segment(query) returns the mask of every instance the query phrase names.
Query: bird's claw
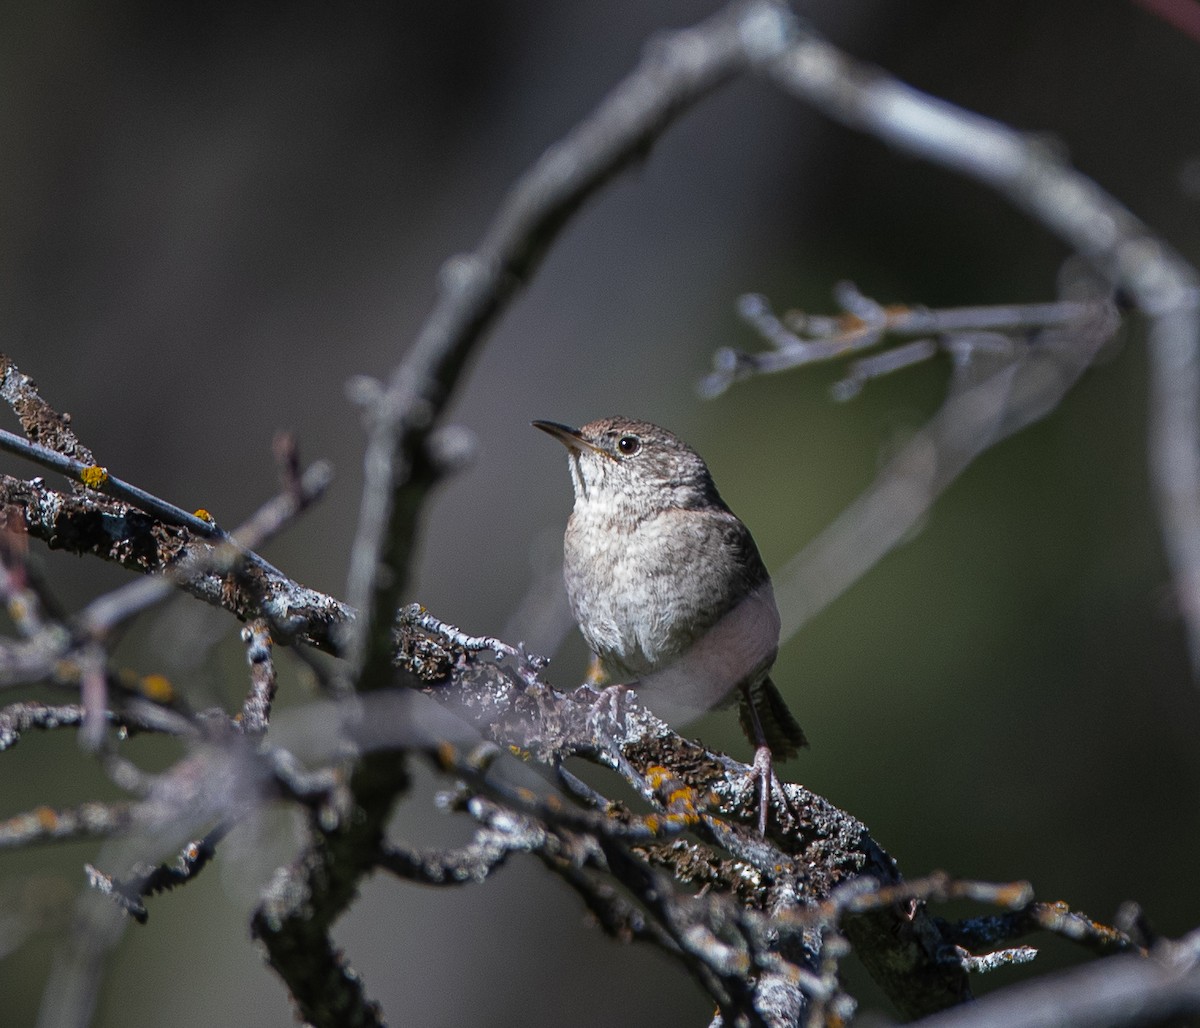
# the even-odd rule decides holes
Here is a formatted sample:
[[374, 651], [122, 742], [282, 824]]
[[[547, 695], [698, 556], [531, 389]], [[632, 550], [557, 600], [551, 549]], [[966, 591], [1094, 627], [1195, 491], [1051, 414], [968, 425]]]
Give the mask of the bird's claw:
[[613, 725], [619, 732], [624, 730], [626, 713], [624, 699], [626, 694], [632, 691], [631, 686], [624, 684], [612, 684], [599, 689], [586, 683], [576, 690], [575, 697], [589, 705], [588, 719], [589, 725]]

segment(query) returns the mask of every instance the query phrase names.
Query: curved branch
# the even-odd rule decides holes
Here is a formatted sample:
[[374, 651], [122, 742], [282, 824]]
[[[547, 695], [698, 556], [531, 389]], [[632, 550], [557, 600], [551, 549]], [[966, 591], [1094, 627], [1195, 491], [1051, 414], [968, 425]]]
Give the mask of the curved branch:
[[1152, 367], [1150, 452], [1153, 476], [1168, 557], [1188, 636], [1193, 669], [1200, 676], [1200, 276], [1192, 265], [1092, 180], [1069, 166], [1055, 150], [1009, 127], [922, 92], [842, 53], [799, 20], [788, 19], [791, 42], [782, 56], [765, 55], [759, 67], [772, 81], [840, 122], [870, 134], [891, 145], [988, 185], [1060, 238], [1138, 305], [1148, 318]]

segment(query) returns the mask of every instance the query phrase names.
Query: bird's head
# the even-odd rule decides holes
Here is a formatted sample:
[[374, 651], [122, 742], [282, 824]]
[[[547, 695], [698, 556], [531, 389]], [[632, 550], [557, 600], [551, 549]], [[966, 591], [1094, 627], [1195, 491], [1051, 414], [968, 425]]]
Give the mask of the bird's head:
[[651, 423], [614, 415], [593, 421], [577, 429], [547, 421], [533, 421], [533, 425], [556, 438], [567, 447], [577, 509], [593, 505], [612, 508], [625, 508], [648, 513], [667, 508], [689, 509], [717, 504], [723, 506], [705, 462], [695, 451], [671, 432]]

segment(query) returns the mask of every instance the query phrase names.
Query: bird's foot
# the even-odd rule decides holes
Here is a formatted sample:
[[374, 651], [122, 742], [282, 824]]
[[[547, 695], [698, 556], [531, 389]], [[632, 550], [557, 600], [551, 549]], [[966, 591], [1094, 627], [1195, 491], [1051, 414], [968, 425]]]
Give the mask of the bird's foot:
[[756, 749], [751, 771], [751, 780], [757, 782], [759, 795], [758, 828], [760, 836], [765, 838], [769, 815], [772, 791], [777, 796], [781, 805], [795, 821], [799, 819], [797, 813], [792, 805], [780, 780], [775, 774], [773, 758], [770, 749], [765, 745], [760, 745]]
[[590, 684], [584, 684], [575, 691], [574, 697], [578, 700], [589, 704], [588, 721], [589, 725], [604, 726], [613, 726], [619, 732], [624, 730], [626, 713], [624, 700], [626, 694], [632, 692], [632, 687], [626, 684], [613, 684], [598, 689]]

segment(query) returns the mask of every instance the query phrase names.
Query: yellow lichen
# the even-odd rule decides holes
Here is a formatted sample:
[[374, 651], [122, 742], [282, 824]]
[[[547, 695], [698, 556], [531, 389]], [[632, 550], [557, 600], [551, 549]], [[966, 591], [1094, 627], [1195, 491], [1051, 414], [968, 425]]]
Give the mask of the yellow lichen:
[[175, 695], [173, 687], [170, 682], [164, 675], [153, 673], [142, 677], [139, 684], [142, 695], [154, 702], [161, 703], [171, 703]]
[[205, 508], [198, 508], [193, 512], [194, 516], [210, 524], [215, 523], [215, 519], [211, 513]]
[[88, 487], [94, 489], [98, 489], [108, 480], [108, 473], [106, 468], [96, 465], [92, 465], [82, 469], [80, 473], [80, 477], [83, 483]]
[[671, 772], [665, 767], [661, 765], [651, 765], [645, 772], [647, 781], [653, 789], [658, 789], [666, 782], [671, 779]]
[[995, 904], [1013, 909], [1026, 906], [1033, 899], [1032, 887], [1026, 882], [1015, 882], [1001, 887], [995, 894]]

